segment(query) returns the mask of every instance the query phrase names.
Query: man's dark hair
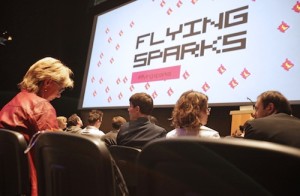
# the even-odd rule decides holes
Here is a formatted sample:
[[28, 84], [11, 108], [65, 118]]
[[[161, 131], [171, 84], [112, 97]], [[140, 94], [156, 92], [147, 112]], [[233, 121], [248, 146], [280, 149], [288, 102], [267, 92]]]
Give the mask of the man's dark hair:
[[68, 128], [70, 126], [76, 126], [78, 124], [78, 120], [81, 118], [76, 114], [75, 113], [71, 115], [67, 120], [67, 124]]
[[289, 115], [293, 114], [292, 113], [292, 110], [290, 105], [287, 99], [284, 95], [277, 91], [268, 91], [264, 92], [258, 96], [258, 99], [260, 99], [262, 103], [264, 108], [266, 108], [269, 103], [273, 103], [275, 108], [277, 111], [277, 113], [285, 113]]
[[119, 116], [115, 116], [117, 117], [113, 117], [112, 120], [112, 128], [116, 130], [119, 130], [123, 123], [124, 124], [126, 121], [123, 117]]
[[91, 110], [89, 113], [88, 119], [88, 123], [91, 125], [93, 125], [98, 121], [96, 120], [102, 121], [103, 113], [102, 111], [98, 110]]
[[141, 113], [146, 115], [150, 115], [153, 109], [153, 100], [151, 96], [146, 93], [135, 93], [130, 97], [129, 101], [134, 107], [138, 106], [140, 107], [140, 111]]

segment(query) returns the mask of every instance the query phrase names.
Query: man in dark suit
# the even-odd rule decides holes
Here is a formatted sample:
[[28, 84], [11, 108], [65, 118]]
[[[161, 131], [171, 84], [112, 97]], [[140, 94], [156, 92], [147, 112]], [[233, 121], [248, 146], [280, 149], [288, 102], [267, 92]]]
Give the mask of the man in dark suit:
[[288, 101], [280, 92], [276, 91], [267, 91], [259, 95], [256, 102], [255, 107], [254, 119], [246, 122], [244, 129], [245, 133], [244, 138], [251, 139], [267, 141], [300, 148], [300, 119], [292, 116], [292, 112], [291, 107]]
[[148, 142], [154, 139], [165, 137], [167, 133], [165, 129], [155, 124], [150, 122], [149, 117], [153, 109], [153, 100], [151, 96], [145, 93], [135, 93], [129, 98], [130, 105], [128, 109], [130, 121], [122, 125], [119, 132], [117, 136], [117, 145], [131, 146], [132, 147], [141, 148]]
[[121, 116], [116, 116], [112, 118], [112, 130], [107, 133], [103, 136], [102, 135], [102, 139], [106, 144], [107, 146], [116, 145], [117, 145], [116, 141], [117, 135], [119, 131], [121, 126], [125, 123], [127, 122], [126, 119]]

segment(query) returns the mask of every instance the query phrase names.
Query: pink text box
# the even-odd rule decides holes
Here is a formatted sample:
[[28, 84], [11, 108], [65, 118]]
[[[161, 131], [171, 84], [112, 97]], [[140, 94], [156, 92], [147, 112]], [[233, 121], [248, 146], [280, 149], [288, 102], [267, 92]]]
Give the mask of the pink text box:
[[133, 72], [132, 75], [131, 84], [138, 83], [150, 82], [155, 81], [161, 81], [173, 79], [178, 79], [180, 76], [180, 70], [181, 66], [179, 65], [177, 66], [175, 66], [157, 69], [150, 70], [137, 72]]

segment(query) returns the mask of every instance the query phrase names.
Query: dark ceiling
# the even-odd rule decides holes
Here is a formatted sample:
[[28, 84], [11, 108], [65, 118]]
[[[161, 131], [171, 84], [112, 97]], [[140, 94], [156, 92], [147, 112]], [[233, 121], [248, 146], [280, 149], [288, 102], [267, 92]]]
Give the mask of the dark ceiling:
[[6, 42], [6, 46], [0, 45], [0, 49], [1, 77], [0, 76], [1, 91], [15, 91], [17, 88], [17, 83], [21, 81], [23, 76], [31, 64], [43, 57], [50, 56], [60, 59], [74, 71], [76, 86], [68, 95], [77, 97], [80, 93], [80, 85], [83, 74], [91, 28], [91, 15], [89, 1], [83, 0], [78, 0], [74, 1], [68, 0], [10, 0], [1, 3], [0, 24], [0, 33], [7, 31], [14, 39], [10, 42]]
[[[0, 69], [1, 73], [0, 82], [0, 91], [2, 94], [6, 92], [18, 92], [17, 85], [22, 79], [30, 65], [39, 59], [47, 56], [51, 56], [60, 59], [73, 70], [74, 74], [75, 88], [70, 91], [66, 91], [62, 96], [79, 99], [87, 54], [93, 19], [95, 14], [118, 5], [126, 1], [108, 0], [96, 6], [93, 5], [94, 0], [7, 0], [1, 2], [0, 21], [0, 34], [7, 31], [12, 36], [13, 40], [9, 42], [5, 42], [6, 46], [0, 45]], [[0, 98], [1, 104], [6, 101], [3, 97]]]

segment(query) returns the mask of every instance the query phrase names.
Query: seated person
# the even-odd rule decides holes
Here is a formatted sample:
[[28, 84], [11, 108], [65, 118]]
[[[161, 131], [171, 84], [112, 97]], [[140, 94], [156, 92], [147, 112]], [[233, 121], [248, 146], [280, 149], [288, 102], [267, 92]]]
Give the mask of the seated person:
[[158, 124], [158, 119], [155, 117], [151, 115], [148, 116], [148, 117], [151, 123]]
[[244, 125], [244, 129], [245, 133], [244, 138], [248, 139], [252, 139], [272, 142], [290, 146], [300, 148], [300, 119], [292, 116], [292, 110], [290, 105], [287, 99], [280, 92], [276, 91], [266, 91], [259, 95], [256, 102], [255, 106], [255, 110], [253, 115], [254, 119], [248, 122]]
[[102, 138], [103, 142], [104, 140], [107, 146], [113, 145], [115, 145], [117, 144], [116, 141], [117, 135], [119, 131], [121, 126], [125, 123], [127, 122], [126, 119], [121, 116], [116, 116], [112, 118], [112, 130], [105, 134]]
[[226, 138], [244, 138], [245, 130], [244, 132], [245, 127], [244, 129], [245, 126], [248, 122], [249, 121], [253, 119], [251, 118], [245, 122], [244, 123], [244, 124], [239, 126], [239, 129], [234, 131], [231, 135], [232, 136], [226, 136]]
[[102, 111], [98, 110], [91, 110], [89, 113], [88, 120], [88, 124], [85, 128], [78, 132], [83, 135], [99, 136], [100, 137], [104, 135], [104, 132], [100, 130], [99, 129], [102, 123], [103, 113]]
[[82, 129], [83, 124], [81, 119], [78, 115], [74, 113], [75, 114], [73, 114], [68, 118], [67, 122], [67, 126], [66, 131], [72, 133], [79, 133]]
[[164, 138], [166, 134], [166, 130], [165, 129], [150, 122], [148, 117], [151, 113], [153, 109], [153, 100], [151, 96], [145, 93], [135, 93], [129, 98], [130, 105], [128, 109], [130, 121], [124, 124], [121, 128], [117, 136], [117, 145], [132, 146], [130, 147], [141, 148], [148, 142], [154, 139], [160, 138]]
[[194, 136], [214, 138], [221, 138], [218, 132], [205, 126], [207, 122], [210, 111], [208, 107], [208, 97], [204, 94], [200, 92], [190, 90], [183, 93], [178, 100], [174, 107], [172, 114], [172, 125], [176, 128], [169, 132], [166, 137], [171, 138], [181, 136]]
[[67, 118], [64, 116], [58, 116], [57, 119], [58, 125], [60, 130], [63, 131], [66, 129], [67, 125]]

